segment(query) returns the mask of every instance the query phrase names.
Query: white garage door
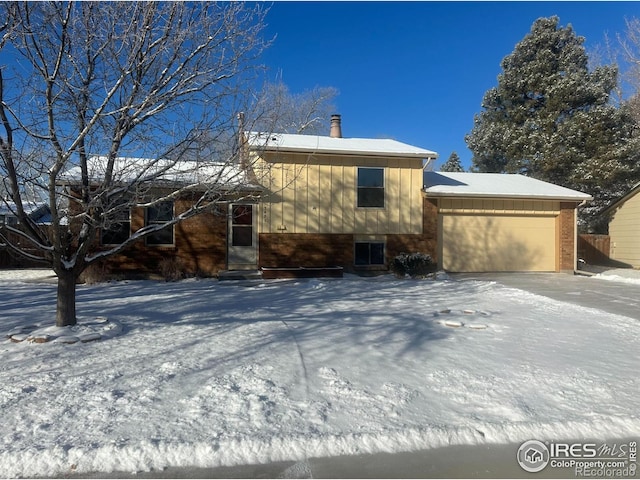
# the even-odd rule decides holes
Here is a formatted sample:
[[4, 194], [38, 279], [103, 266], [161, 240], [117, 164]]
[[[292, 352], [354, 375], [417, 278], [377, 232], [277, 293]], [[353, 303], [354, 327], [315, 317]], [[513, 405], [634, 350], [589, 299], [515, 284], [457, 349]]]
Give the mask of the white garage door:
[[526, 271], [556, 271], [556, 218], [552, 216], [511, 216], [442, 214], [442, 252], [443, 268], [448, 271], [457, 272]]

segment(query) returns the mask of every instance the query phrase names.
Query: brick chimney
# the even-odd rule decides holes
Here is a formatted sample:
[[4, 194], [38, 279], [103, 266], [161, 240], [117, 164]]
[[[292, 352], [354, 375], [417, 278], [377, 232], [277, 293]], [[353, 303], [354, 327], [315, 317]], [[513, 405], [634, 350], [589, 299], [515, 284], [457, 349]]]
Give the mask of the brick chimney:
[[332, 138], [342, 138], [341, 121], [341, 115], [337, 114], [333, 114], [331, 117], [330, 134], [329, 136]]

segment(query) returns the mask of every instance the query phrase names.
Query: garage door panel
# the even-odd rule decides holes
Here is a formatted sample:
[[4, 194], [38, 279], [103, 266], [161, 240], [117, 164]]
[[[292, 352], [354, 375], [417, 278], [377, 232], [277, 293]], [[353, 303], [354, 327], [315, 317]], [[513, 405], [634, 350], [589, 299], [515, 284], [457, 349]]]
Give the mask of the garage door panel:
[[508, 216], [486, 215], [450, 215], [443, 215], [443, 243], [442, 248], [443, 268], [448, 271], [461, 272], [505, 271], [556, 271], [556, 226], [555, 217], [547, 216]]

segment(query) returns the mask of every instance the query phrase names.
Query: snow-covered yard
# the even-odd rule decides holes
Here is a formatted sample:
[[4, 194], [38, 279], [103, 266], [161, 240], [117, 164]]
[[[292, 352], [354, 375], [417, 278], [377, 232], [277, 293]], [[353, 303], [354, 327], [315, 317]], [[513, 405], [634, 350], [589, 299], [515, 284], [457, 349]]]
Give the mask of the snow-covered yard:
[[[640, 433], [640, 325], [638, 321], [556, 301], [487, 281], [439, 279], [419, 281], [347, 276], [343, 279], [251, 282], [190, 280], [174, 283], [140, 281], [78, 286], [78, 309], [83, 329], [106, 334], [101, 341], [74, 344], [13, 342], [3, 338], [0, 344], [0, 471], [4, 477], [51, 476], [74, 472], [160, 469], [166, 466], [218, 466], [369, 452], [414, 450], [454, 444], [521, 442], [528, 439], [621, 438]], [[55, 284], [0, 280], [2, 291], [1, 328], [8, 332], [24, 325], [52, 325]]]

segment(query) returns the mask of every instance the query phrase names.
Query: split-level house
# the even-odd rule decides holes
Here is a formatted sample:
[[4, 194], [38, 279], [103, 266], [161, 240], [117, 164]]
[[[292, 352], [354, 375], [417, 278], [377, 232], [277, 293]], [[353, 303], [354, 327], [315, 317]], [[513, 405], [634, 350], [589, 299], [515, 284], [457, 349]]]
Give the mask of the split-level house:
[[[248, 270], [260, 271], [337, 268], [349, 272], [386, 271], [396, 254], [419, 252], [431, 255], [441, 268], [452, 271], [573, 271], [576, 265], [576, 208], [591, 197], [579, 192], [518, 175], [480, 174], [472, 173], [450, 174], [431, 172], [437, 152], [388, 139], [344, 138], [339, 115], [333, 115], [329, 136], [244, 132], [241, 142], [241, 159], [237, 165], [227, 166], [235, 183], [228, 191], [218, 196], [215, 207], [137, 242], [105, 263], [111, 271], [157, 273], [161, 262], [173, 259], [179, 262], [185, 273], [215, 276], [225, 271]], [[102, 232], [99, 241], [104, 247], [151, 224], [181, 215], [193, 204], [193, 195], [181, 195], [159, 205], [134, 207], [115, 230]], [[174, 176], [154, 187], [158, 194], [181, 187]]]
[[426, 224], [424, 216], [423, 179], [424, 170], [438, 155], [433, 151], [387, 139], [342, 138], [340, 116], [333, 115], [330, 136], [249, 133], [248, 143], [257, 177], [262, 179], [265, 192], [256, 206], [255, 227], [259, 233], [255, 247], [260, 267], [312, 267], [339, 266], [349, 271], [386, 269], [393, 257], [403, 252], [414, 252], [434, 249], [436, 239]]

